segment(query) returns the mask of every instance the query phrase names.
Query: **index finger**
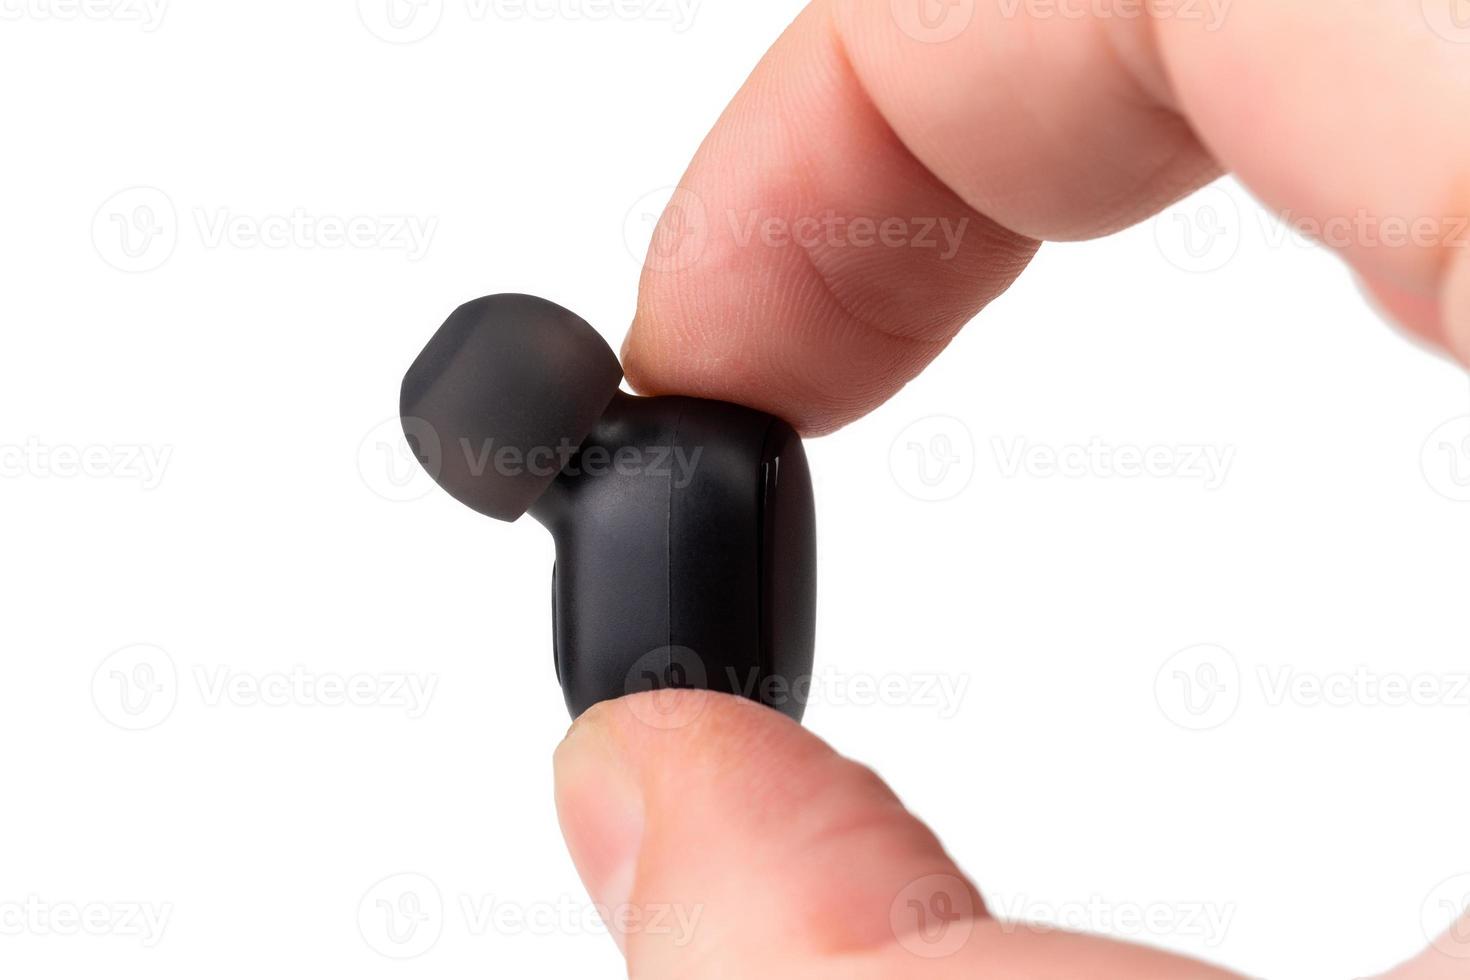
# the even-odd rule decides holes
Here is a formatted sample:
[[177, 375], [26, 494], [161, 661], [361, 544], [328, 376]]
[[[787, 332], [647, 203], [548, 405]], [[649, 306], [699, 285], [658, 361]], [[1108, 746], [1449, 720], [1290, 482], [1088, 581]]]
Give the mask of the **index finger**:
[[1269, 205], [1319, 222], [1352, 214], [1429, 229], [1389, 245], [1352, 238], [1333, 242], [1392, 313], [1424, 337], [1470, 356], [1470, 263], [1464, 259], [1470, 172], [1470, 42], [1454, 35], [1449, 0], [1331, 3], [1279, 0], [814, 0], [763, 59], [700, 148], [660, 224], [643, 274], [637, 315], [624, 350], [628, 377], [644, 393], [682, 393], [739, 402], [783, 416], [809, 435], [833, 430], [880, 405], [935, 357], [961, 328], [1020, 274], [1040, 241], [1091, 238], [1139, 221], [1230, 168]]

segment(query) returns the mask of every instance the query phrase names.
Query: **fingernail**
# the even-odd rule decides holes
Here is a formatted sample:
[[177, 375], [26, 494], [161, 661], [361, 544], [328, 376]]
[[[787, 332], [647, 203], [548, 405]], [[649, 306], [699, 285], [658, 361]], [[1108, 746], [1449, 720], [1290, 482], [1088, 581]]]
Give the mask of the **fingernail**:
[[577, 723], [555, 753], [557, 808], [562, 831], [581, 879], [620, 948], [624, 948], [626, 938], [616, 927], [632, 900], [644, 828], [645, 814], [641, 790], [634, 776], [620, 758], [606, 733], [594, 724]]

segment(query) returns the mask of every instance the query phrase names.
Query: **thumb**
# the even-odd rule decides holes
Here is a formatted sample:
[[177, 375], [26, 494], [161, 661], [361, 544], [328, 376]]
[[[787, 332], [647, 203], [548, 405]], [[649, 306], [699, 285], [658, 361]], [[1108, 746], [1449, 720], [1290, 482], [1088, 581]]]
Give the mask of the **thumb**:
[[783, 715], [750, 701], [706, 691], [652, 692], [596, 706], [578, 720], [556, 754], [556, 794], [561, 824], [575, 863], [626, 956], [630, 974], [637, 978], [972, 976], [982, 963], [993, 976], [1074, 977], [1080, 965], [1097, 978], [1179, 977], [1222, 978], [1225, 974], [1152, 952], [1094, 939], [1006, 927], [989, 918], [979, 895], [929, 831], [871, 771], [843, 758]]
[[935, 838], [870, 771], [842, 758], [787, 717], [750, 701], [698, 691], [658, 692], [596, 706], [579, 720], [556, 753], [557, 801], [562, 827], [578, 869], [628, 958], [632, 975], [643, 977], [727, 975], [716, 958], [740, 963], [740, 974], [791, 975], [792, 964], [857, 952], [895, 941], [888, 910], [910, 883], [931, 879], [951, 917], [981, 914], [981, 899], [945, 854]]

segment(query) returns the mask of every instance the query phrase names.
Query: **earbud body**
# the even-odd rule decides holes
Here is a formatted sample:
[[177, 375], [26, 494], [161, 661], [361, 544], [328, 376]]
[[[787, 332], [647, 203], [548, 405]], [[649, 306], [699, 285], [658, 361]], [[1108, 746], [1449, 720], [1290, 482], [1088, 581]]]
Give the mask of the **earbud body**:
[[599, 702], [650, 689], [699, 688], [747, 696], [800, 720], [810, 679], [815, 638], [815, 518], [810, 473], [800, 439], [790, 426], [773, 416], [728, 403], [684, 397], [635, 398], [618, 390], [622, 372], [606, 343], [586, 323], [547, 301], [512, 294], [475, 301], [452, 314], [406, 376], [401, 407], [407, 434], [422, 432], [426, 423], [438, 437], [439, 453], [418, 455], [443, 487], [477, 510], [508, 521], [528, 513], [551, 531], [557, 551], [552, 583], [555, 665], [572, 716]]

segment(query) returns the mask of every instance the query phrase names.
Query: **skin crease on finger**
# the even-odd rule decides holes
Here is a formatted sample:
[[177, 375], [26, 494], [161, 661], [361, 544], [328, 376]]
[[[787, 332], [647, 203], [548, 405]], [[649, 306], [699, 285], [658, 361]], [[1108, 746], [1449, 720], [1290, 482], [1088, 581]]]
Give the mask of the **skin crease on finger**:
[[[682, 393], [732, 400], [785, 416], [807, 434], [827, 433], [873, 410], [911, 379], [1024, 268], [1039, 241], [1091, 238], [1139, 221], [1228, 168], [1274, 210], [1296, 221], [1348, 227], [1348, 240], [1333, 243], [1386, 311], [1429, 342], [1470, 354], [1470, 230], [1464, 226], [1470, 180], [1470, 46], [1449, 44], [1427, 27], [1419, 0], [1220, 0], [1218, 20], [1183, 14], [1211, 8], [1181, 0], [1153, 0], [1152, 17], [1097, 16], [1113, 4], [974, 3], [972, 19], [956, 37], [933, 44], [900, 27], [890, 0], [815, 0], [759, 64], [697, 153], [654, 240], [681, 242], [670, 262], [650, 254], [624, 355], [630, 381], [644, 393]], [[1426, 243], [1390, 245], [1382, 231], [1415, 221], [1436, 229]], [[922, 232], [929, 223], [963, 231], [952, 251]], [[895, 218], [894, 235], [875, 246], [869, 229]], [[1082, 10], [1083, 16], [1041, 16], [1033, 10]]]

